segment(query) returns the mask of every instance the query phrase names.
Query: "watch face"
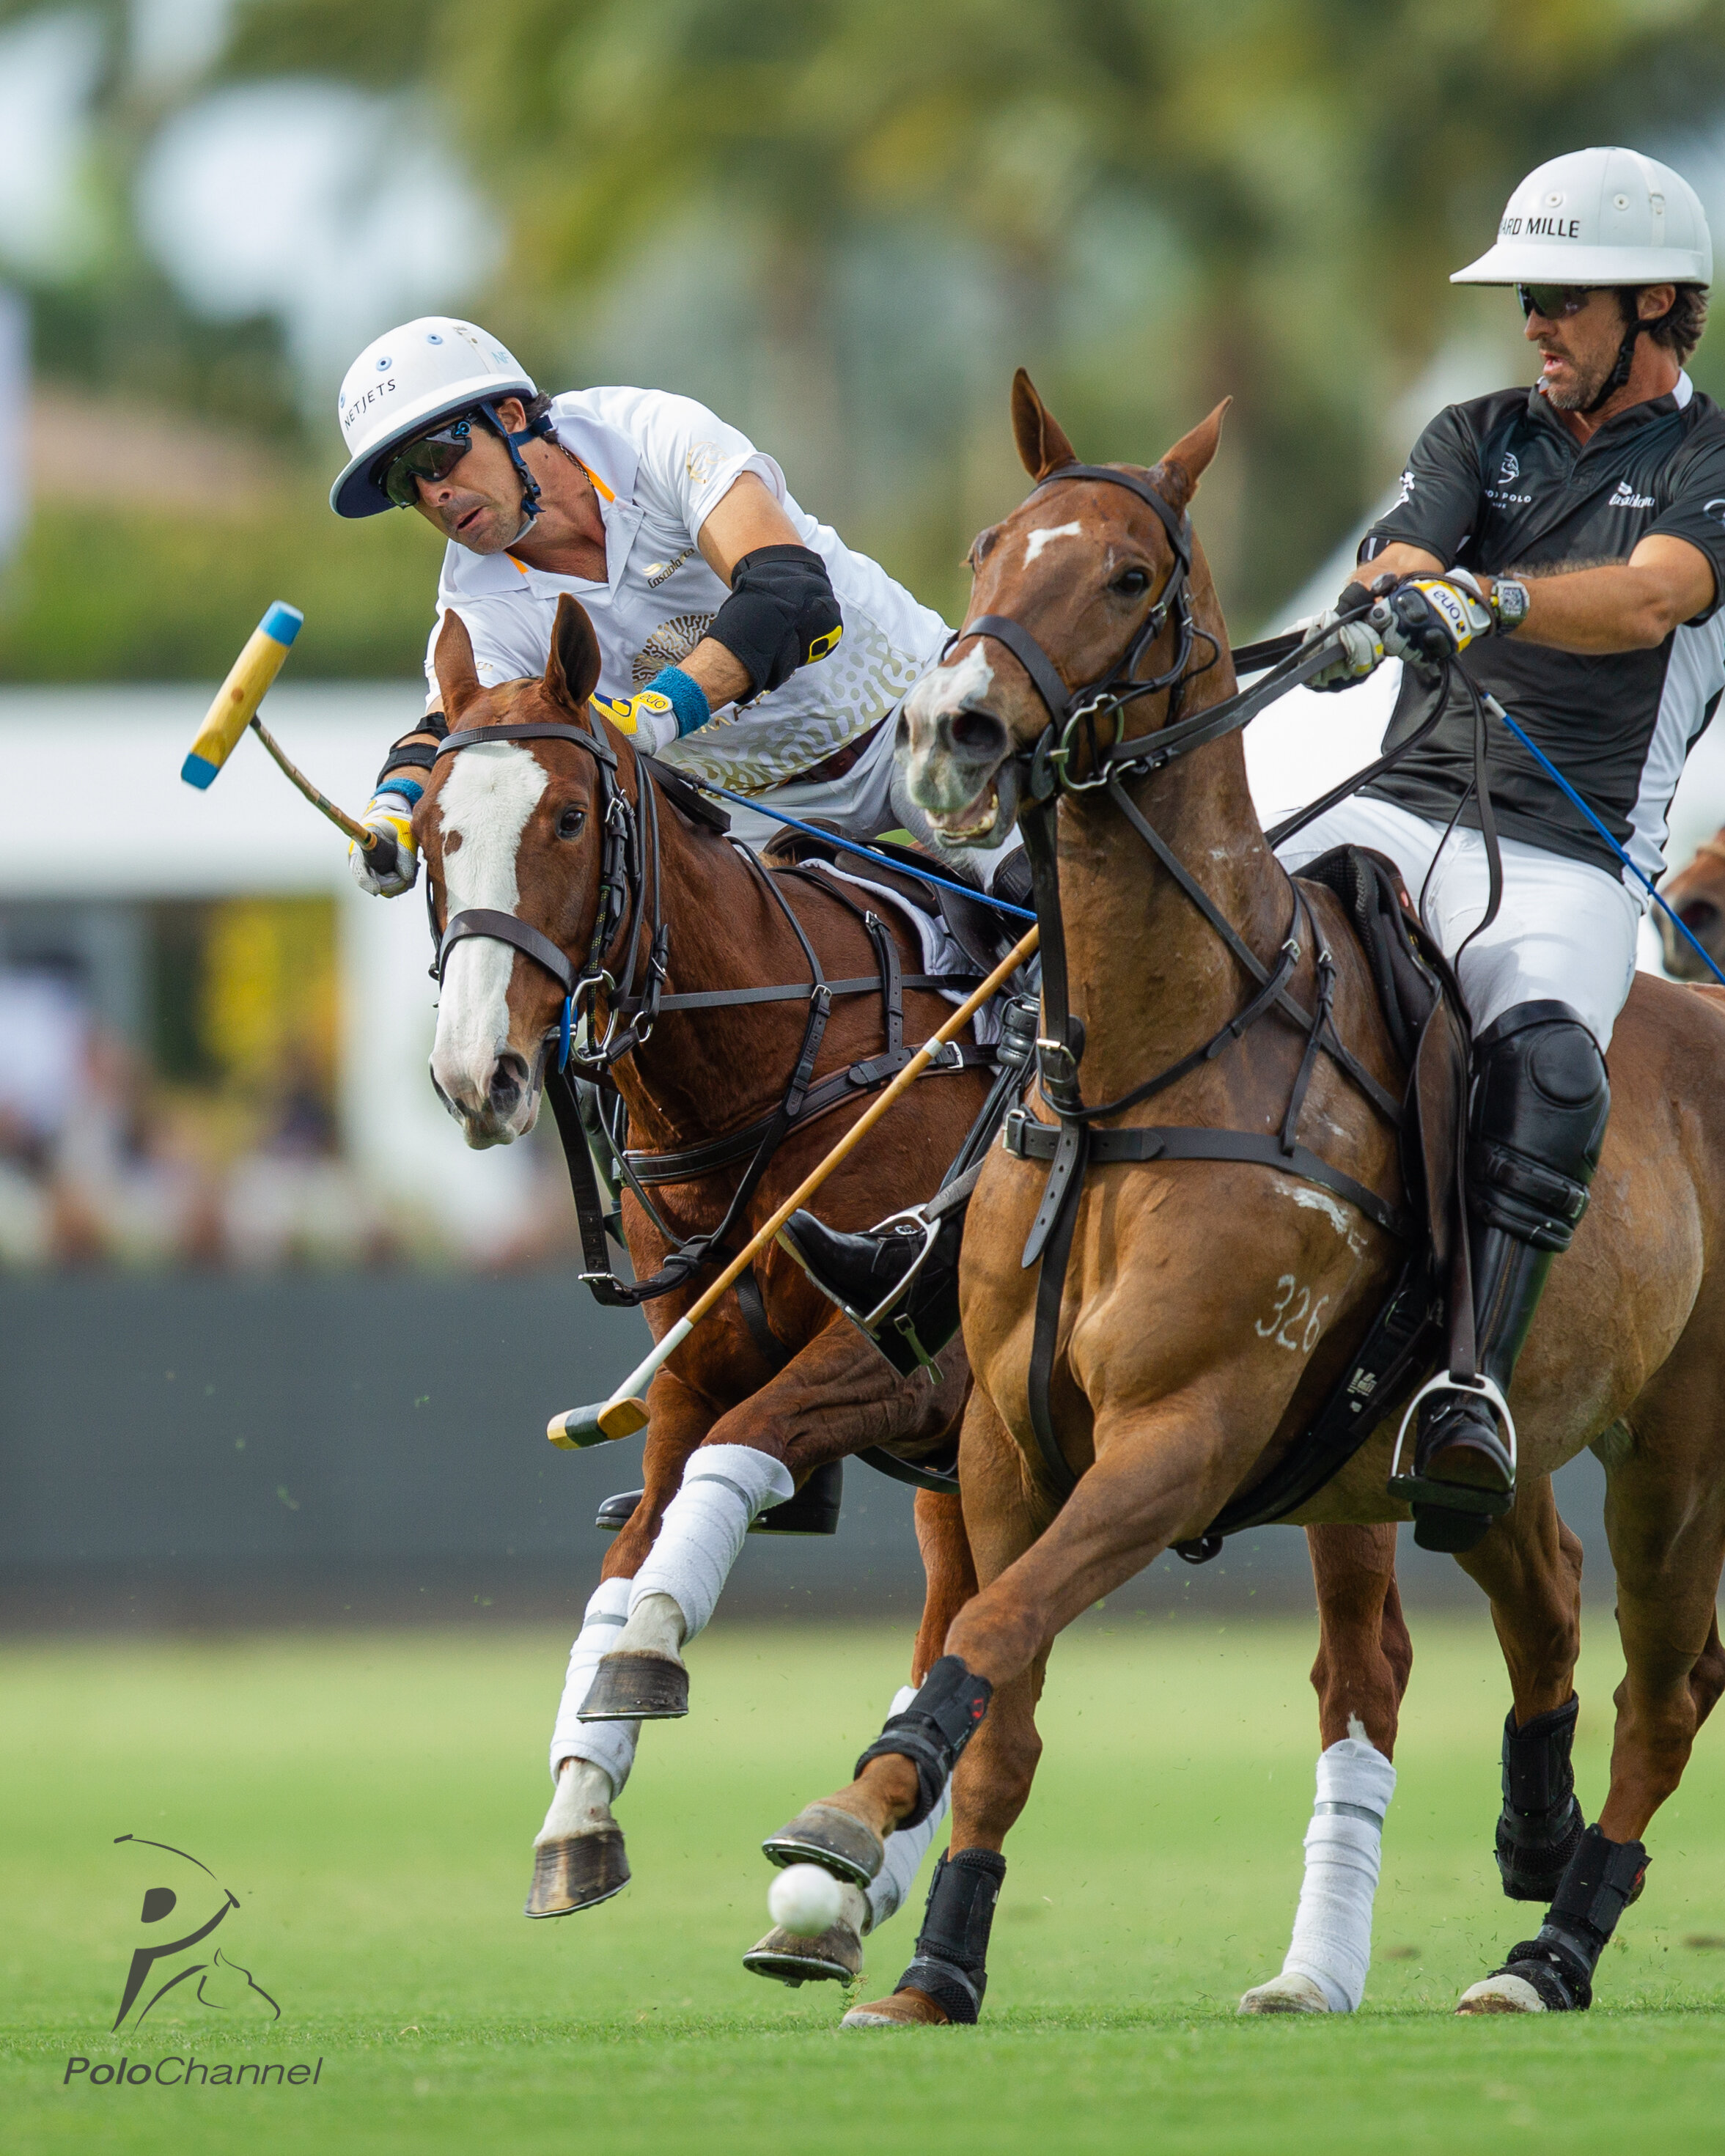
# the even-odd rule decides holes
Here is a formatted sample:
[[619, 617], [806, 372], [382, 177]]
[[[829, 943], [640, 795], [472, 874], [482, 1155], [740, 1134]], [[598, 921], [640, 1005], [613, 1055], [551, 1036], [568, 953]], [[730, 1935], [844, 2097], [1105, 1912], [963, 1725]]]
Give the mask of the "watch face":
[[1501, 620], [1506, 627], [1516, 627], [1524, 619], [1528, 611], [1529, 599], [1525, 586], [1515, 580], [1501, 580], [1496, 587], [1495, 596]]

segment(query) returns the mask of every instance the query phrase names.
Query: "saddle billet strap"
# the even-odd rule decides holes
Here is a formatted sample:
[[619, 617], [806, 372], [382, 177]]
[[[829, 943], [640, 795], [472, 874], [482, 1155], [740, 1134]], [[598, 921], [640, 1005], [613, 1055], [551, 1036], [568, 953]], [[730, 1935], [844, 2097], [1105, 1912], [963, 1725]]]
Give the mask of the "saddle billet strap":
[[[1372, 1223], [1400, 1241], [1415, 1240], [1420, 1224], [1352, 1178], [1300, 1144], [1285, 1152], [1280, 1136], [1199, 1127], [1141, 1127], [1115, 1130], [1091, 1130], [1087, 1166], [1180, 1161], [1210, 1161], [1266, 1167], [1327, 1189], [1363, 1214]], [[1055, 1161], [1063, 1135], [1063, 1127], [1040, 1122], [1021, 1110], [1009, 1112], [1003, 1128], [1003, 1149], [1023, 1159]]]
[[1358, 1348], [1315, 1417], [1273, 1470], [1224, 1507], [1201, 1536], [1173, 1546], [1188, 1563], [1204, 1563], [1219, 1553], [1224, 1536], [1281, 1521], [1310, 1501], [1355, 1455], [1380, 1421], [1382, 1409], [1426, 1361], [1431, 1337], [1441, 1322], [1444, 1304], [1433, 1280], [1429, 1252], [1423, 1252], [1407, 1262]]
[[464, 939], [476, 938], [497, 941], [510, 945], [533, 959], [557, 982], [566, 998], [575, 993], [576, 971], [564, 952], [538, 930], [514, 915], [491, 909], [473, 907], [451, 916], [439, 939], [433, 976], [441, 983], [448, 955], [453, 946]]
[[[813, 992], [809, 983], [665, 994], [659, 997], [657, 1009], [660, 1014], [686, 1011], [737, 1008], [775, 1002], [805, 1001]], [[918, 974], [901, 976], [901, 985], [904, 989], [927, 991], [968, 990], [980, 984], [983, 976]], [[830, 995], [836, 996], [880, 992], [880, 982], [877, 974], [823, 983]], [[628, 1004], [609, 998], [610, 1008], [628, 1012]]]

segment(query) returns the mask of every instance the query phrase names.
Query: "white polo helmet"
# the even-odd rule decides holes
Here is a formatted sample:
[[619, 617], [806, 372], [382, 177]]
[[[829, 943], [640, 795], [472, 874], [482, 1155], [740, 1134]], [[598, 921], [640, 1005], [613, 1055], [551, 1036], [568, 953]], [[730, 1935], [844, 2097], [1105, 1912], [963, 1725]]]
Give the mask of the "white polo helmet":
[[1451, 275], [1450, 282], [1502, 285], [1538, 282], [1590, 287], [1711, 284], [1713, 254], [1706, 216], [1693, 188], [1671, 168], [1627, 147], [1592, 147], [1553, 159], [1530, 173], [1512, 194], [1499, 226], [1497, 242], [1483, 256]]
[[330, 490], [331, 507], [350, 519], [367, 516], [395, 506], [372, 475], [387, 450], [480, 402], [537, 395], [536, 384], [506, 348], [480, 326], [457, 318], [433, 315], [401, 325], [368, 345], [349, 367], [340, 388], [337, 413], [350, 458]]

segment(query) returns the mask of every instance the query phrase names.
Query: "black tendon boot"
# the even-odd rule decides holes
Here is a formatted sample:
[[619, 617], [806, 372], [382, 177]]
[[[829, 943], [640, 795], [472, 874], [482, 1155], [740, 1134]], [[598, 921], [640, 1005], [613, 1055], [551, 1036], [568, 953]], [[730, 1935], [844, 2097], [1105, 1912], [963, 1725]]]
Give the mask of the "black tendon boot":
[[[1582, 2010], [1591, 2005], [1591, 1977], [1623, 1912], [1641, 1892], [1648, 1861], [1645, 1847], [1638, 1841], [1620, 1844], [1611, 1841], [1595, 1826], [1586, 1830], [1567, 1866], [1545, 1921], [1535, 1939], [1517, 1944], [1502, 1969], [1463, 1995], [1462, 2011]], [[1515, 1979], [1538, 1995], [1538, 2008], [1504, 1982]]]
[[942, 1855], [932, 1875], [923, 1925], [916, 1943], [913, 1960], [899, 1979], [896, 1990], [917, 1989], [936, 2000], [953, 2024], [976, 2024], [987, 1985], [986, 1958], [993, 1915], [1007, 1866], [1004, 1855], [979, 1848]]
[[1028, 998], [1013, 998], [1002, 1007], [998, 1077], [944, 1186], [927, 1204], [893, 1216], [871, 1230], [849, 1234], [830, 1228], [806, 1209], [797, 1211], [778, 1235], [780, 1244], [901, 1375], [910, 1377], [921, 1366], [937, 1376], [934, 1360], [959, 1330], [958, 1265], [965, 1216], [983, 1155], [1008, 1106], [1020, 1090], [1034, 1047], [1039, 1006]]
[[1392, 1478], [1391, 1493], [1411, 1503], [1420, 1547], [1461, 1553], [1474, 1547], [1513, 1501], [1515, 1436], [1506, 1400], [1515, 1364], [1539, 1301], [1553, 1255], [1567, 1250], [1585, 1209], [1609, 1116], [1609, 1092], [1603, 1057], [1590, 1032], [1566, 1004], [1541, 1000], [1512, 1007], [1476, 1040], [1468, 1179], [1477, 1372], [1448, 1372], [1420, 1399], [1413, 1472]]
[[1579, 1702], [1573, 1697], [1565, 1705], [1517, 1727], [1512, 1709], [1506, 1721], [1502, 1746], [1502, 1809], [1496, 1834], [1496, 1856], [1507, 1897], [1547, 1903], [1557, 1891], [1568, 1862], [1582, 1837], [1584, 1821], [1574, 1793], [1571, 1752]]

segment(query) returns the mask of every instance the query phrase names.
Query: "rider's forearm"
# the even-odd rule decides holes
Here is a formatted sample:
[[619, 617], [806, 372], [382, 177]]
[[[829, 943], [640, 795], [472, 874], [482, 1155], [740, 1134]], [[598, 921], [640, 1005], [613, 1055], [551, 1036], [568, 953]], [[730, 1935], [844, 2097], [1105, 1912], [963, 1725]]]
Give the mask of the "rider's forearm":
[[[1681, 623], [1692, 619], [1712, 603], [1712, 572], [1698, 550], [1681, 541], [1666, 540], [1661, 546], [1643, 542], [1653, 558], [1523, 578], [1530, 600], [1527, 616], [1514, 633], [1519, 641], [1581, 653], [1607, 653], [1656, 648]], [[1488, 593], [1493, 580], [1480, 579]]]
[[[380, 793], [390, 790], [391, 781], [417, 782], [422, 788], [427, 776], [421, 757], [397, 762], [393, 760], [401, 751], [429, 749], [434, 752], [442, 743], [441, 710], [434, 706], [426, 713], [427, 730], [411, 732], [392, 744], [375, 789]], [[439, 731], [431, 731], [431, 721], [436, 721]], [[418, 796], [408, 794], [410, 801]]]
[[709, 705], [714, 711], [748, 695], [752, 685], [747, 671], [729, 649], [711, 638], [705, 638], [679, 665], [680, 670], [696, 682], [706, 696]]

